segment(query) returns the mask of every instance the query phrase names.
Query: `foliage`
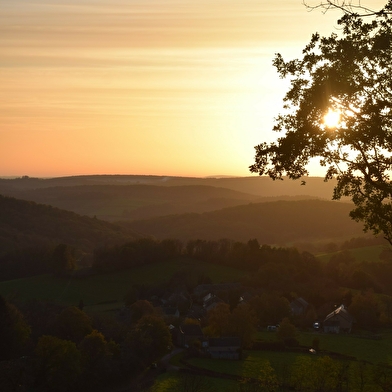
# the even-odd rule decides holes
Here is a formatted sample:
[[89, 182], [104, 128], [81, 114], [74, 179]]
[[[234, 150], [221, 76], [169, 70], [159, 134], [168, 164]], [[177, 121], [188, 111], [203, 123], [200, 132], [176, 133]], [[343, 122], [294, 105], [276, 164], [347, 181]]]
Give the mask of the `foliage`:
[[[392, 244], [392, 185], [390, 180], [392, 141], [391, 133], [392, 121], [392, 44], [392, 19], [390, 15], [392, 4], [389, 0], [383, 11], [376, 13], [368, 21], [354, 13], [346, 13], [339, 21], [341, 28], [340, 35], [334, 33], [327, 38], [315, 33], [304, 50], [302, 58], [286, 62], [280, 54], [275, 57], [274, 64], [281, 78], [290, 78], [291, 86], [284, 99], [284, 112], [276, 118], [274, 131], [284, 133], [277, 141], [269, 144], [264, 142], [256, 147], [255, 163], [249, 168], [253, 172], [269, 175], [272, 179], [280, 179], [286, 174], [292, 179], [298, 179], [309, 174], [306, 166], [312, 158], [319, 157], [321, 166], [326, 167], [325, 180], [338, 179], [332, 198], [350, 197], [356, 207], [350, 214], [353, 219], [364, 222], [364, 229], [382, 234]], [[340, 122], [335, 126], [325, 125], [324, 118], [330, 109], [340, 114]]]
[[228, 325], [229, 319], [231, 314], [229, 305], [225, 303], [218, 303], [215, 307], [208, 311], [207, 316], [207, 327], [203, 329], [204, 334], [210, 337], [214, 337], [227, 336], [228, 332]]
[[157, 241], [150, 238], [141, 238], [141, 239], [130, 241], [120, 245], [97, 247], [94, 252], [93, 269], [99, 272], [107, 272], [131, 268], [137, 266], [168, 261], [181, 255], [182, 246], [179, 241], [167, 239], [161, 241]]
[[256, 379], [245, 379], [240, 382], [238, 386], [238, 392], [274, 392], [278, 391], [279, 387], [279, 382], [276, 374], [269, 361], [265, 360], [260, 364], [260, 368], [258, 376]]
[[51, 391], [66, 391], [70, 390], [77, 380], [82, 371], [81, 364], [81, 354], [74, 343], [68, 340], [64, 340], [53, 336], [46, 335], [41, 337], [38, 342], [36, 349], [36, 353], [38, 361], [39, 371], [39, 384]]
[[364, 328], [373, 329], [379, 325], [379, 308], [377, 299], [372, 291], [368, 291], [364, 293], [358, 293], [353, 296], [352, 302], [348, 309], [350, 313], [355, 319], [358, 326]]
[[165, 353], [167, 353], [172, 344], [171, 335], [168, 328], [162, 319], [154, 315], [145, 315], [140, 319], [132, 330], [128, 334], [125, 340], [122, 344], [122, 356], [124, 365], [132, 371], [142, 370], [147, 366], [158, 359]]
[[135, 302], [129, 307], [131, 315], [131, 322], [134, 323], [138, 322], [141, 318], [147, 315], [152, 315], [156, 314], [156, 311], [150, 302], [146, 300], [139, 300]]
[[206, 325], [203, 330], [203, 332], [206, 336], [213, 337], [235, 336], [240, 338], [243, 347], [250, 347], [253, 340], [256, 329], [257, 319], [251, 307], [246, 304], [238, 304], [231, 312], [229, 305], [225, 303], [218, 303], [214, 308], [210, 309], [207, 313]]
[[88, 315], [84, 312], [78, 308], [74, 306], [69, 306], [62, 311], [57, 317], [55, 321], [54, 328], [58, 337], [72, 341], [78, 343], [88, 334], [92, 332], [92, 328], [91, 321]]
[[79, 346], [82, 358], [83, 372], [83, 376], [84, 382], [90, 390], [93, 385], [98, 386], [114, 376], [112, 375], [117, 373], [115, 369], [116, 365], [115, 359], [119, 356], [119, 347], [115, 342], [106, 340], [104, 335], [100, 332], [94, 329], [90, 334], [85, 336]]
[[320, 357], [315, 360], [308, 356], [299, 356], [297, 358], [292, 366], [291, 373], [291, 382], [295, 389], [299, 391], [312, 391], [327, 392], [337, 390], [341, 381], [339, 377], [341, 364], [332, 360], [330, 357], [326, 356]]
[[253, 341], [256, 330], [257, 319], [254, 313], [249, 305], [245, 304], [240, 304], [233, 310], [229, 318], [228, 329], [229, 327], [229, 334], [240, 338], [243, 347], [250, 347]]
[[34, 378], [34, 374], [31, 367], [31, 360], [26, 356], [20, 358], [12, 360], [6, 361], [0, 361], [0, 390], [5, 392], [12, 391], [28, 391], [30, 386], [33, 382]]
[[17, 356], [19, 354], [29, 338], [31, 333], [31, 327], [27, 324], [23, 315], [13, 304], [6, 302], [4, 298], [0, 295], [0, 360], [7, 360]]
[[281, 322], [277, 330], [277, 338], [285, 342], [290, 342], [295, 341], [298, 335], [298, 333], [295, 326], [292, 324], [288, 318], [284, 318]]
[[75, 269], [76, 265], [75, 257], [74, 256], [73, 251], [69, 245], [65, 244], [58, 244], [54, 249], [51, 258], [51, 264], [54, 274], [58, 276], [62, 276], [66, 275], [70, 273]]

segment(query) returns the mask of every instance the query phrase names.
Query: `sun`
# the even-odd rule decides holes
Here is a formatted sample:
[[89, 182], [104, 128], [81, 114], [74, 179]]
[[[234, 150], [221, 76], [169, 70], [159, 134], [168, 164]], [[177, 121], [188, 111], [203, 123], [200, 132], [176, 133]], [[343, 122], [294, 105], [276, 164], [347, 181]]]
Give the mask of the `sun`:
[[338, 126], [340, 122], [341, 118], [341, 114], [340, 111], [329, 109], [329, 110], [325, 115], [323, 119], [324, 121], [325, 126], [329, 128], [334, 128]]

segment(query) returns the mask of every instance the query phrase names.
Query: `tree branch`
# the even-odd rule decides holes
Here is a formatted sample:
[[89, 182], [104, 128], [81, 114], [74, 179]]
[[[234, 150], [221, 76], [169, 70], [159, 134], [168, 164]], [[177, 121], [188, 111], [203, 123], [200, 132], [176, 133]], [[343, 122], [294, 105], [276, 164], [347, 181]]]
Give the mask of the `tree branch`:
[[361, 5], [361, 1], [358, 0], [358, 4], [353, 4], [352, 0], [328, 0], [322, 1], [317, 5], [313, 6], [309, 5], [307, 1], [303, 0], [303, 3], [308, 10], [312, 11], [316, 9], [322, 9], [323, 14], [333, 9], [337, 9], [341, 11], [345, 14], [348, 14], [353, 16], [366, 17], [385, 15], [391, 15], [392, 13], [386, 6], [379, 10], [371, 9]]

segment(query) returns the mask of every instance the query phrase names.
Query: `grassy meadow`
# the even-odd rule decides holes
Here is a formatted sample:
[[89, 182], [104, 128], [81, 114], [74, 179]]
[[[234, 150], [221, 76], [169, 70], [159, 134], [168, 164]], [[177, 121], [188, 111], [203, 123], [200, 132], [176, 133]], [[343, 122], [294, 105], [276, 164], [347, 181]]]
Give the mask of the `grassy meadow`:
[[[374, 261], [378, 261], [380, 260], [379, 256], [383, 250], [387, 245], [375, 245], [366, 247], [351, 249], [348, 250], [355, 259], [360, 262], [365, 261], [369, 262]], [[315, 256], [322, 262], [328, 262], [331, 256], [341, 253], [341, 251], [330, 253], [322, 253]]]
[[205, 263], [186, 259], [178, 259], [170, 262], [147, 265], [109, 274], [95, 275], [85, 278], [78, 279], [72, 278], [57, 278], [50, 275], [44, 275], [21, 279], [0, 282], [0, 294], [6, 297], [15, 299], [19, 301], [26, 301], [32, 299], [45, 300], [68, 305], [77, 305], [82, 298], [86, 311], [109, 311], [119, 307], [123, 304], [123, 298], [133, 284], [158, 285], [169, 280], [174, 273], [186, 269], [193, 269], [197, 272], [203, 272], [215, 283], [237, 281], [243, 276], [244, 272], [233, 268]]
[[[177, 372], [165, 372], [158, 376], [153, 386], [151, 387], [150, 392], [171, 392], [177, 390], [181, 382], [182, 375]], [[226, 391], [230, 392], [236, 390], [237, 382], [233, 380], [217, 378], [213, 377], [203, 377], [203, 383], [208, 386], [208, 391]]]
[[[238, 361], [223, 360], [200, 358], [194, 358], [187, 360], [189, 364], [196, 367], [230, 375], [240, 376], [246, 378], [257, 378], [264, 363], [268, 361], [275, 371], [280, 382], [284, 384], [288, 382], [291, 367], [299, 356], [308, 356], [315, 360], [323, 355], [328, 355], [335, 359], [337, 353], [342, 355], [337, 360], [351, 364], [355, 367], [359, 361], [364, 361], [370, 366], [381, 363], [388, 364], [392, 363], [392, 330], [381, 333], [381, 340], [364, 339], [353, 335], [341, 335], [305, 332], [299, 333], [299, 339], [301, 346], [311, 347], [313, 339], [317, 337], [320, 342], [320, 351], [315, 355], [306, 352], [274, 351], [262, 351], [244, 350], [242, 360]], [[180, 383], [179, 373], [174, 372], [166, 372], [157, 378], [151, 392], [169, 392]], [[207, 377], [208, 382], [214, 392], [223, 390], [232, 391], [238, 390], [238, 381]], [[259, 332], [257, 339], [275, 340], [275, 334], [270, 332]]]

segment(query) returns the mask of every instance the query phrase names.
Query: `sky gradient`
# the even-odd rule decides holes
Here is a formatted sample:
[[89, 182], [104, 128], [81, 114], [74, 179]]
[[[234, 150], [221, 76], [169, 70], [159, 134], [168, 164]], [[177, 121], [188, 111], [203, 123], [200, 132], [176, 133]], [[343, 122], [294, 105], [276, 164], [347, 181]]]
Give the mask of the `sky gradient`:
[[[128, 174], [202, 176], [227, 175], [246, 176], [253, 161], [255, 144], [277, 137], [272, 131], [273, 117], [279, 113], [288, 82], [279, 79], [272, 65], [274, 54], [279, 52], [287, 59], [298, 57], [314, 31], [329, 34], [336, 29], [337, 11], [324, 15], [319, 11], [307, 12], [301, 0], [197, 0], [36, 0], [0, 0], [0, 176], [22, 176], [47, 177], [88, 174]], [[372, 0], [372, 5], [385, 3]]]

